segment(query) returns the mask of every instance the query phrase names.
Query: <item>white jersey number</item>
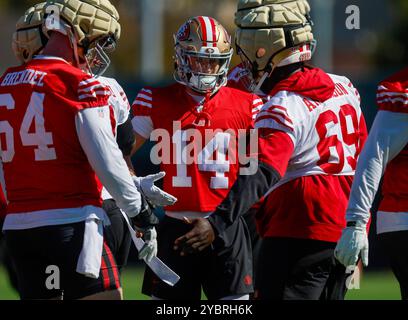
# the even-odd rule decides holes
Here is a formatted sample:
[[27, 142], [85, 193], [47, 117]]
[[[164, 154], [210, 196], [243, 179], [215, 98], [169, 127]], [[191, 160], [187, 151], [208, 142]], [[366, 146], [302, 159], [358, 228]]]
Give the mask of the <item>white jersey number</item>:
[[[44, 99], [44, 94], [35, 92], [33, 92], [19, 131], [21, 140], [23, 146], [38, 146], [34, 150], [36, 161], [41, 161], [56, 160], [56, 155], [55, 148], [48, 146], [53, 144], [53, 138], [51, 133], [45, 131], [44, 122], [44, 109], [43, 105]], [[12, 162], [15, 153], [14, 146], [14, 132], [9, 122], [5, 121], [0, 121], [0, 133], [5, 133], [6, 139], [6, 147], [1, 146], [3, 162]], [[11, 94], [2, 94], [0, 97], [0, 107], [4, 106], [9, 110], [15, 109], [15, 102]], [[29, 129], [34, 121], [35, 131], [34, 133], [29, 133]]]
[[[330, 109], [322, 113], [316, 123], [316, 129], [320, 138], [320, 141], [317, 146], [320, 158], [317, 163], [326, 174], [339, 174], [343, 169], [345, 161], [345, 154], [343, 144], [350, 146], [355, 145], [357, 151], [359, 144], [359, 124], [356, 110], [350, 105], [346, 104], [341, 106], [338, 115]], [[352, 156], [348, 156], [346, 159], [352, 170], [355, 170], [356, 164], [356, 155]], [[327, 137], [328, 131], [328, 127], [332, 124], [336, 127], [337, 133]], [[350, 129], [348, 128], [346, 116], [351, 119]], [[343, 142], [340, 141], [339, 136], [341, 132]]]
[[[215, 177], [211, 177], [210, 184], [210, 188], [215, 189], [228, 189], [228, 177], [225, 176], [225, 172], [229, 172], [230, 163], [226, 158], [231, 136], [229, 133], [223, 133], [221, 132], [216, 134], [198, 154], [196, 162], [200, 171], [211, 172], [215, 172]], [[195, 148], [190, 148], [187, 144], [188, 139], [187, 135], [187, 131], [177, 130], [171, 139], [176, 146], [176, 154], [177, 176], [172, 177], [172, 183], [173, 187], [192, 187], [192, 178], [187, 175], [187, 165], [195, 161], [193, 158], [188, 158], [189, 151]], [[212, 159], [214, 152], [216, 152], [216, 159]]]

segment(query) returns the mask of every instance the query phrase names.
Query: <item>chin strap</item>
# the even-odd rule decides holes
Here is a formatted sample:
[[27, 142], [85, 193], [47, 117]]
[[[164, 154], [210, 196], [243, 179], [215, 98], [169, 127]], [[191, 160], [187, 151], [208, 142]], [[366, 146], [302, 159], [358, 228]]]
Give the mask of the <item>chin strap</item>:
[[200, 105], [202, 105], [202, 110], [200, 111], [199, 112], [195, 106], [191, 109], [191, 111], [196, 117], [194, 123], [199, 125], [200, 121], [204, 120], [204, 126], [209, 127], [211, 124], [211, 115], [207, 112], [205, 110], [208, 103], [210, 99], [211, 95], [211, 91], [207, 91], [207, 92], [204, 98], [204, 102]]

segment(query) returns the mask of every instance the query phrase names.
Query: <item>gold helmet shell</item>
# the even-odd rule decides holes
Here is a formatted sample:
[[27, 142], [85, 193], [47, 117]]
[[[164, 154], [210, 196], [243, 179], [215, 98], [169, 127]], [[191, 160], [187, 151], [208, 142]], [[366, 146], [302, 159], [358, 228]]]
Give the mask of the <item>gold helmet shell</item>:
[[205, 16], [198, 16], [189, 19], [182, 25], [174, 36], [175, 46], [175, 80], [183, 84], [200, 93], [216, 92], [222, 86], [226, 84], [228, 70], [233, 51], [231, 44], [231, 38], [227, 31], [218, 21], [213, 18]]
[[[307, 0], [239, 0], [237, 11], [235, 15], [235, 23], [237, 27], [235, 37], [235, 41], [238, 51], [242, 51], [257, 71], [264, 70], [271, 62], [273, 67], [279, 66], [291, 63], [297, 59], [303, 61], [311, 59], [311, 53], [306, 55], [302, 45], [314, 43], [314, 39], [312, 31], [312, 24], [309, 13], [310, 11], [310, 6]], [[288, 59], [287, 61], [282, 62], [294, 53], [298, 47], [302, 47], [301, 51], [304, 54], [297, 53], [297, 58]], [[262, 54], [259, 54], [259, 48], [262, 48]]]
[[13, 35], [12, 40], [12, 49], [17, 59], [22, 63], [24, 63], [32, 59], [33, 55], [37, 54], [42, 49], [46, 42], [46, 39], [42, 35], [41, 29], [43, 21], [44, 14], [43, 14], [45, 2], [30, 7], [18, 21], [16, 25], [16, 30]]

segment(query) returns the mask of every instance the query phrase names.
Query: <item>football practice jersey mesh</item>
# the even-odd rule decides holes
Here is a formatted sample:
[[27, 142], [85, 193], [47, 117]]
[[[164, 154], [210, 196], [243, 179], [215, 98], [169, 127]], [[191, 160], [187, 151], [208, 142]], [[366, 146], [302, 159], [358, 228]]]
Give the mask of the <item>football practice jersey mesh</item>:
[[[168, 192], [178, 198], [177, 202], [165, 210], [178, 211], [207, 212], [214, 210], [225, 196], [236, 179], [239, 171], [239, 165], [238, 160], [233, 163], [230, 161], [232, 154], [237, 154], [237, 150], [228, 149], [228, 155], [224, 154], [230, 145], [230, 139], [239, 139], [231, 136], [224, 132], [242, 130], [246, 132], [253, 127], [253, 120], [263, 103], [257, 96], [223, 86], [216, 95], [205, 105], [204, 110], [209, 113], [211, 118], [209, 127], [202, 126], [198, 123], [194, 124], [196, 117], [190, 110], [197, 107], [197, 103], [188, 95], [184, 86], [176, 84], [163, 88], [143, 88], [138, 94], [132, 106], [134, 117], [132, 121], [134, 130], [143, 137], [148, 138], [154, 129], [163, 129], [170, 134], [168, 143], [170, 147], [169, 155], [175, 154], [175, 158], [171, 157], [168, 163], [160, 163], [161, 170], [166, 171], [163, 187]], [[178, 162], [181, 158], [180, 152], [183, 141], [187, 143], [185, 136], [187, 130], [193, 128], [203, 140], [198, 143], [202, 149], [196, 150], [198, 154], [209, 151], [207, 156], [217, 152], [216, 161], [208, 164], [206, 158], [201, 166], [195, 161], [189, 164]], [[205, 130], [215, 130], [217, 129], [222, 131], [206, 141], [205, 136]], [[177, 123], [181, 124], [179, 128], [172, 127]], [[214, 149], [210, 147], [217, 145]]]
[[[101, 206], [100, 192], [102, 187], [90, 165], [77, 137], [75, 122], [76, 113], [84, 109], [108, 105], [109, 90], [96, 79], [58, 58], [36, 58], [25, 65], [8, 69], [0, 80], [0, 119], [9, 125], [6, 139], [12, 139], [13, 143], [6, 143], [2, 156], [9, 204], [8, 213], [30, 212], [40, 210], [77, 207], [88, 205]], [[100, 113], [101, 117], [110, 116]]]

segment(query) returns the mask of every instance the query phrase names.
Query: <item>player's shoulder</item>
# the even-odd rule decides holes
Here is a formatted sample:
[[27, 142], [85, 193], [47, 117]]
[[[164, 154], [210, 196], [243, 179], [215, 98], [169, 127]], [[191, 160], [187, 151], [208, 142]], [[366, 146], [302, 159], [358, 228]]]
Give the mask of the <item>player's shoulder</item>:
[[100, 83], [105, 85], [115, 90], [116, 91], [123, 91], [123, 90], [122, 86], [118, 83], [116, 79], [110, 77], [98, 76], [97, 79]]
[[343, 83], [347, 85], [350, 83], [351, 85], [351, 81], [348, 77], [341, 75], [331, 73], [327, 73], [328, 76], [332, 79], [334, 83]]
[[224, 96], [236, 99], [242, 99], [250, 101], [252, 101], [255, 96], [256, 98], [256, 95], [250, 92], [242, 90], [239, 88], [227, 86], [224, 86], [219, 89], [223, 94]]
[[[39, 56], [38, 58], [34, 58], [27, 66], [33, 65], [37, 67], [41, 67], [44, 70], [55, 76], [51, 80], [59, 81], [64, 87], [68, 87], [73, 91], [71, 97], [71, 98], [84, 103], [82, 107], [97, 105], [101, 105], [102, 102], [106, 102], [109, 97], [110, 93], [106, 85], [102, 83], [92, 75], [70, 64], [61, 58], [55, 57], [49, 57]], [[53, 86], [51, 82], [49, 86]]]
[[384, 80], [378, 85], [376, 97], [377, 104], [380, 110], [390, 111], [394, 112], [403, 113], [408, 113], [408, 68], [406, 68], [392, 75]]
[[184, 86], [177, 83], [161, 87], [156, 87], [146, 86], [141, 88], [138, 92], [133, 102], [132, 106], [135, 107], [141, 106], [146, 107], [153, 109], [153, 108], [157, 109], [161, 105], [161, 101], [174, 101], [173, 97], [175, 97], [182, 90], [184, 90]]
[[380, 82], [379, 86], [383, 86], [388, 89], [390, 90], [401, 91], [406, 90], [408, 87], [408, 67], [397, 72]]

